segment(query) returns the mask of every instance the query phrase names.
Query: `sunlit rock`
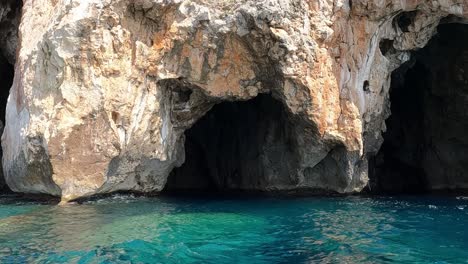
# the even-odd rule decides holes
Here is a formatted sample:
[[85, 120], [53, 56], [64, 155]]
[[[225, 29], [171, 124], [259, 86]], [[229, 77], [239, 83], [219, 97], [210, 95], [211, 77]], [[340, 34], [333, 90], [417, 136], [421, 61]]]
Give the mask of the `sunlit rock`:
[[[5, 131], [2, 137], [3, 161], [6, 182], [13, 191], [31, 193], [44, 193], [60, 196], [65, 201], [96, 194], [117, 191], [157, 192], [164, 188], [171, 172], [198, 154], [186, 148], [187, 131], [213, 109], [225, 103], [258, 102], [257, 97], [267, 96], [275, 102], [253, 111], [241, 110], [241, 115], [264, 113], [243, 129], [258, 136], [273, 135], [270, 139], [252, 141], [255, 149], [241, 157], [243, 153], [229, 149], [219, 152], [220, 158], [232, 162], [225, 166], [209, 157], [205, 164], [209, 170], [218, 169], [228, 171], [231, 183], [222, 186], [269, 191], [298, 191], [307, 190], [344, 193], [361, 192], [368, 183], [368, 159], [375, 156], [382, 144], [386, 118], [390, 115], [389, 94], [392, 72], [411, 58], [411, 51], [424, 47], [436, 33], [439, 22], [447, 17], [463, 23], [468, 4], [462, 0], [416, 1], [351, 1], [345, 0], [291, 1], [229, 1], [89, 0], [83, 1], [25, 0], [23, 8], [14, 81], [7, 106]], [[246, 169], [245, 160], [252, 153], [257, 154], [254, 173]], [[245, 164], [231, 166], [236, 157]], [[243, 118], [237, 116], [233, 123], [243, 123]], [[275, 128], [268, 134], [265, 123]], [[243, 134], [237, 134], [232, 137], [240, 139]], [[215, 131], [206, 131], [210, 135], [216, 135]], [[271, 113], [280, 113], [276, 119]], [[204, 141], [205, 147], [212, 143]]]

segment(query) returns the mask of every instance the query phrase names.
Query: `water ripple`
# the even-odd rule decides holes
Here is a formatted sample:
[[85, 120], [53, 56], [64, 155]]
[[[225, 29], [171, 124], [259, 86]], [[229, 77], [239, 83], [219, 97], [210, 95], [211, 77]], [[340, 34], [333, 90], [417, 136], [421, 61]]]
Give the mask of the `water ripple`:
[[468, 258], [468, 230], [464, 227], [468, 221], [468, 199], [435, 197], [377, 198], [352, 197], [344, 198], [262, 199], [168, 199], [127, 196], [112, 196], [78, 205], [56, 206], [45, 204], [16, 203], [0, 198], [0, 263], [218, 263], [400, 263], [465, 263]]

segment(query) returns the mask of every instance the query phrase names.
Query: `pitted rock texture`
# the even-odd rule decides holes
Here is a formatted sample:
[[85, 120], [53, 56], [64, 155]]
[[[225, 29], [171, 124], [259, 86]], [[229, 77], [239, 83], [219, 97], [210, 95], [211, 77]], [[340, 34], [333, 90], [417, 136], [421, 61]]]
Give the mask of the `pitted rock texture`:
[[410, 59], [410, 51], [423, 47], [435, 33], [441, 18], [453, 15], [462, 20], [467, 17], [468, 3], [462, 0], [416, 1], [327, 0], [309, 1], [301, 0], [223, 1], [201, 0], [193, 1], [171, 0], [25, 0], [24, 4], [14, 82], [7, 107], [5, 131], [2, 138], [5, 179], [12, 190], [31, 193], [46, 193], [59, 196], [66, 201], [95, 194], [123, 190], [147, 192], [162, 190], [171, 171], [185, 162], [184, 132], [191, 127], [215, 105], [227, 101], [247, 101], [262, 93], [269, 94], [283, 105], [287, 124], [292, 124], [289, 137], [294, 143], [294, 162], [285, 161], [286, 175], [275, 169], [262, 176], [268, 179], [291, 178], [280, 182], [285, 184], [267, 184], [257, 187], [279, 190], [313, 189], [343, 193], [360, 192], [368, 183], [368, 158], [376, 154], [380, 147], [386, 119], [389, 115], [389, 91], [392, 71]]

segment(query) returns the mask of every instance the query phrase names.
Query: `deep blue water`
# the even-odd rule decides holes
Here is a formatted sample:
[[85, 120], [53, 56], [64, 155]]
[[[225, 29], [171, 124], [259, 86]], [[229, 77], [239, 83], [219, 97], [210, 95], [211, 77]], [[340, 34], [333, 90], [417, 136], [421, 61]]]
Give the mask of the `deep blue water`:
[[0, 263], [258, 263], [468, 263], [468, 197], [423, 197], [375, 198], [353, 197], [329, 198], [253, 198], [249, 199], [209, 198], [137, 198], [130, 196], [115, 196], [78, 205], [59, 206], [14, 201], [10, 198], [0, 198]]

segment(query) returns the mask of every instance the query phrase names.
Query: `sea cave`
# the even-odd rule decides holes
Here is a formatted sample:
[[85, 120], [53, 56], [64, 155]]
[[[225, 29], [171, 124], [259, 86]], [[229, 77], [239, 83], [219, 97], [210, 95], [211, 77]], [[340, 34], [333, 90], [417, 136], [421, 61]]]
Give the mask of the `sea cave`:
[[444, 23], [443, 19], [435, 35], [425, 47], [412, 53], [412, 58], [392, 73], [390, 93], [391, 115], [386, 122], [387, 131], [383, 134], [384, 142], [377, 156], [372, 160], [370, 169], [372, 185], [375, 190], [380, 193], [423, 193], [435, 191], [451, 191], [468, 189], [468, 116], [467, 108], [468, 104], [468, 25], [457, 23]]
[[294, 126], [290, 120], [283, 104], [268, 94], [261, 94], [256, 97], [247, 101], [222, 102], [216, 105], [189, 129], [185, 133], [185, 161], [182, 166], [173, 170], [169, 177], [164, 191], [168, 193], [189, 191], [209, 193], [248, 190], [265, 190], [270, 184], [281, 182], [288, 184], [294, 181], [290, 176], [295, 160], [295, 142], [292, 130]]

